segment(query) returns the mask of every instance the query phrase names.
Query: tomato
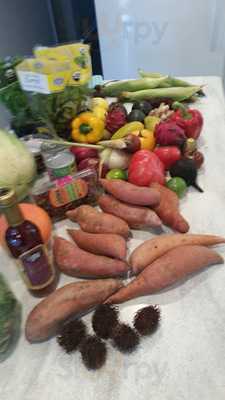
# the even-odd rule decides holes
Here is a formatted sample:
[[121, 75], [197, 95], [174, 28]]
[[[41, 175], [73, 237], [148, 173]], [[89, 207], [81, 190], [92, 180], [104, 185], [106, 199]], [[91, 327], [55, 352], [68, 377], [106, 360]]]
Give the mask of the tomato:
[[79, 147], [71, 146], [70, 150], [75, 156], [77, 164], [78, 163], [84, 159], [91, 158], [97, 158], [98, 156], [98, 152], [96, 149], [83, 147]]
[[161, 146], [163, 147], [159, 147], [155, 148], [154, 152], [159, 158], [161, 160], [165, 167], [165, 169], [169, 169], [174, 163], [180, 159], [181, 159], [181, 153], [180, 149], [176, 146]]
[[129, 167], [128, 174], [128, 180], [129, 182], [139, 186], [149, 186], [153, 182], [157, 182], [163, 185], [165, 182], [165, 169], [163, 164], [156, 154], [151, 151], [147, 150], [139, 150], [132, 156]]

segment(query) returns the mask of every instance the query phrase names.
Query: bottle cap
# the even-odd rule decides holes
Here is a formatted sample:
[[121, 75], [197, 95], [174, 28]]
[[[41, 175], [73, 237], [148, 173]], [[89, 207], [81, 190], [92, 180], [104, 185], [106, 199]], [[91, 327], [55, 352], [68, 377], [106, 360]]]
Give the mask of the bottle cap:
[[0, 187], [0, 208], [3, 208], [11, 206], [17, 203], [17, 200], [16, 195], [14, 189], [10, 188], [8, 188]]

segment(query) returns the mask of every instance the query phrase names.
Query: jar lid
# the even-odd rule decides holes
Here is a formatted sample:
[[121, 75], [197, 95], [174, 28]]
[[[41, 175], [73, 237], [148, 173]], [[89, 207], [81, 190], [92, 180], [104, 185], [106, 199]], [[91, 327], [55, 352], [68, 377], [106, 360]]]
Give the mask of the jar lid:
[[17, 203], [17, 199], [16, 197], [15, 190], [11, 188], [0, 187], [0, 208], [4, 208], [15, 204]]
[[46, 167], [50, 169], [54, 169], [64, 168], [74, 164], [75, 160], [75, 159], [74, 155], [70, 152], [69, 151], [65, 151], [56, 155], [56, 156], [46, 162]]
[[38, 138], [31, 134], [32, 135], [28, 135], [20, 139], [26, 146], [33, 155], [37, 155], [41, 153], [41, 148], [42, 140], [39, 138]]

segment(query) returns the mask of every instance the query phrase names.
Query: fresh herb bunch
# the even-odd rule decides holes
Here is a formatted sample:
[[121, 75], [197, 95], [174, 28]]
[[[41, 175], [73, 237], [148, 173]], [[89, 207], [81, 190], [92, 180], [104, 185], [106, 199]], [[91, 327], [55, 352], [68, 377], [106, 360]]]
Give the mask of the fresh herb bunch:
[[9, 348], [16, 331], [18, 327], [19, 330], [19, 326], [21, 318], [21, 308], [19, 304], [13, 294], [10, 290], [1, 273], [0, 276], [0, 311], [1, 309], [0, 316], [0, 362], [4, 355]]
[[36, 127], [40, 125], [46, 126], [53, 137], [61, 137], [69, 139], [70, 133], [70, 125], [71, 121], [84, 107], [90, 90], [86, 87], [74, 86], [66, 87], [63, 92], [48, 94], [28, 94], [21, 89], [20, 84], [16, 76], [15, 67], [22, 61], [22, 57], [8, 57], [5, 59], [0, 59], [0, 100], [12, 114], [12, 126], [19, 135], [22, 130], [25, 134], [28, 127], [29, 134]]
[[16, 74], [15, 67], [22, 61], [22, 57], [7, 57], [4, 59], [0, 59], [0, 100], [7, 108], [11, 112], [14, 117], [21, 113], [21, 111], [29, 110], [29, 105], [27, 97], [21, 88]]
[[18, 56], [14, 57], [7, 57], [4, 59], [0, 59], [0, 102], [9, 110], [12, 115], [12, 124], [16, 131], [18, 131], [25, 126], [35, 124], [27, 96], [20, 86], [16, 73], [15, 68], [23, 59]]
[[36, 121], [47, 126], [52, 136], [57, 137], [59, 136], [64, 138], [69, 139], [70, 135], [70, 128], [71, 120], [80, 112], [84, 109], [89, 91], [88, 87], [80, 86], [67, 86], [63, 92], [48, 94], [50, 95], [40, 94], [34, 94], [30, 96], [32, 111], [33, 115]]
[[14, 56], [16, 57], [12, 57], [0, 58], [0, 89], [3, 88], [7, 87], [10, 84], [18, 80], [16, 75], [15, 68], [22, 60], [22, 58], [18, 56]]

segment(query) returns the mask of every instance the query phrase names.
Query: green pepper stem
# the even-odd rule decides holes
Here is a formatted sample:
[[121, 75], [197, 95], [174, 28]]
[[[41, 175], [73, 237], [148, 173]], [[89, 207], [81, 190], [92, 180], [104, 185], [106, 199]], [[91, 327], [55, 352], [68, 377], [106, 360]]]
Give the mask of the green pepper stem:
[[187, 119], [192, 119], [192, 114], [189, 112], [187, 107], [183, 104], [177, 101], [174, 101], [172, 105], [172, 109], [176, 111], [177, 110], [179, 110], [180, 111], [183, 118], [189, 120]]
[[88, 134], [89, 133], [93, 130], [91, 126], [90, 125], [86, 123], [82, 123], [79, 127], [79, 129], [80, 133], [84, 134]]

